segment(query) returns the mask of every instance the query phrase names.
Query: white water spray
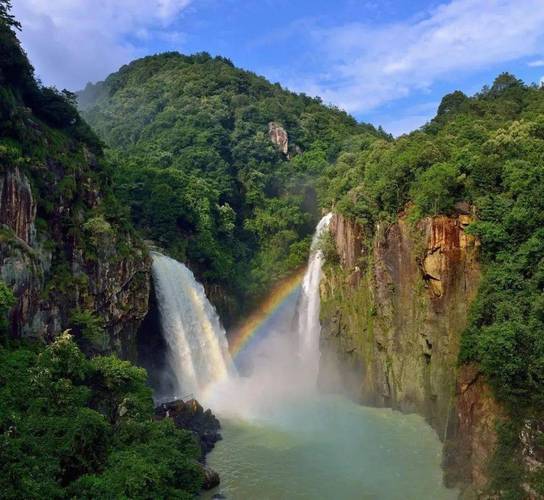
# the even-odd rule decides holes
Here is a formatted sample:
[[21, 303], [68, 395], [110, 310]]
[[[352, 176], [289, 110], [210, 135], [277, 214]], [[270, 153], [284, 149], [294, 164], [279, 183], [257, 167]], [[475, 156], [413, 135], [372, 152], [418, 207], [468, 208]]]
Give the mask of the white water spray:
[[207, 299], [203, 286], [197, 282], [192, 272], [183, 264], [173, 259], [152, 251], [153, 264], [152, 270], [160, 316], [162, 333], [167, 344], [169, 361], [175, 376], [176, 387], [174, 397], [180, 398], [190, 394], [195, 397], [199, 397], [208, 385], [219, 380], [228, 378], [236, 372], [230, 356], [225, 333], [215, 309]]
[[304, 277], [298, 301], [295, 296], [290, 303], [286, 303], [281, 315], [267, 333], [264, 339], [251, 350], [253, 368], [250, 376], [224, 380], [212, 386], [205, 402], [220, 415], [259, 421], [279, 421], [285, 412], [285, 408], [306, 398], [315, 398], [320, 355], [319, 348], [320, 327], [319, 318], [320, 299], [319, 285], [324, 258], [319, 246], [319, 241], [328, 227], [332, 217], [330, 213], [319, 222], [313, 240], [307, 270]]

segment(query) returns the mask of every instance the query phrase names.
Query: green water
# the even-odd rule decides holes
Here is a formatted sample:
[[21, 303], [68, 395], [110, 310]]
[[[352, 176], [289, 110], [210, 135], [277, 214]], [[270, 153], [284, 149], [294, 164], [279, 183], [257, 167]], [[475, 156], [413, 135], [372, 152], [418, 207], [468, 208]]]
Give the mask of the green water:
[[208, 457], [208, 464], [220, 473], [221, 486], [203, 496], [208, 500], [219, 492], [232, 500], [320, 499], [355, 500], [377, 499], [390, 500], [440, 500], [455, 499], [458, 492], [442, 487], [441, 445], [433, 430], [419, 416], [402, 414], [388, 410], [366, 408], [339, 397], [320, 397], [277, 408], [275, 414], [251, 422], [221, 418], [223, 439]]

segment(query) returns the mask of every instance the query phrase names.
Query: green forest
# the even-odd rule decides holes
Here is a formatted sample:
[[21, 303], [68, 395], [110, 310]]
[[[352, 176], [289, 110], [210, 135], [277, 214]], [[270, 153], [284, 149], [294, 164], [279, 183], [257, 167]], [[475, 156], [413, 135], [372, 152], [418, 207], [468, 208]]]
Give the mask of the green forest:
[[[377, 138], [390, 139], [385, 133], [365, 124], [359, 124], [345, 112], [324, 105], [317, 99], [292, 93], [252, 73], [235, 68], [229, 60], [204, 53], [187, 56], [176, 53], [165, 53], [132, 62], [96, 85], [89, 84], [77, 97], [84, 117], [108, 146], [108, 158], [115, 167], [113, 171], [116, 195], [130, 210], [133, 222], [146, 236], [177, 259], [186, 262], [207, 285], [212, 298], [217, 287], [224, 293], [213, 300], [221, 310], [224, 321], [240, 315], [244, 306], [247, 311], [275, 282], [306, 263], [310, 239], [319, 216], [315, 184], [322, 172], [333, 163], [347, 143], [367, 144]], [[282, 152], [269, 138], [269, 123], [279, 124], [288, 134], [288, 151]]]

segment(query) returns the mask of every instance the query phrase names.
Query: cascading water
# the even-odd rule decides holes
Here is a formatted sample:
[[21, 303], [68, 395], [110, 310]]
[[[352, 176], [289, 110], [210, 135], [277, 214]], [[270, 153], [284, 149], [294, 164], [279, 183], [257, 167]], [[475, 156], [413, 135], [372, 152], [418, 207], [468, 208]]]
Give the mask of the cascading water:
[[168, 347], [169, 362], [175, 375], [176, 393], [168, 396], [181, 397], [190, 394], [198, 398], [204, 389], [215, 381], [232, 376], [236, 372], [229, 353], [225, 332], [214, 308], [207, 299], [203, 286], [197, 282], [192, 272], [180, 262], [156, 252], [152, 252], [152, 270], [160, 316], [161, 328]]
[[319, 349], [320, 325], [319, 319], [320, 307], [320, 285], [324, 255], [319, 245], [322, 238], [329, 226], [333, 213], [329, 213], [320, 220], [315, 231], [312, 242], [308, 267], [303, 279], [301, 293], [297, 309], [298, 325], [299, 353], [301, 362], [311, 378], [316, 381], [319, 365], [320, 353]]

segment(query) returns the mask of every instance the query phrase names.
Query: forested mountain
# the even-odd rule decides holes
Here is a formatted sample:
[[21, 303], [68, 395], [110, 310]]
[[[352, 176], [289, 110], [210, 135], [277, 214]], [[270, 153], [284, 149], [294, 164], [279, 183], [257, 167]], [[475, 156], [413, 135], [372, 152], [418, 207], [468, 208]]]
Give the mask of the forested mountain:
[[[418, 221], [427, 216], [452, 216], [467, 214], [472, 221], [463, 231], [478, 238], [482, 265], [482, 281], [461, 340], [460, 365], [474, 363], [491, 384], [496, 398], [506, 408], [512, 420], [500, 427], [498, 450], [491, 464], [494, 491], [506, 498], [524, 498], [528, 485], [540, 494], [544, 494], [542, 469], [534, 466], [529, 474], [527, 463], [542, 456], [542, 444], [538, 437], [544, 401], [544, 88], [526, 85], [510, 74], [500, 74], [491, 86], [471, 98], [458, 91], [444, 97], [435, 118], [421, 129], [392, 141], [375, 141], [364, 151], [342, 153], [334, 166], [327, 169], [321, 184], [323, 202], [362, 227], [367, 238], [380, 227], [386, 228], [402, 219], [411, 223], [413, 234], [417, 236]], [[423, 273], [425, 255], [420, 248], [416, 258]], [[439, 247], [426, 250], [430, 252], [441, 251]], [[456, 304], [448, 303], [444, 306], [451, 309]], [[460, 248], [453, 258], [459, 259]], [[446, 317], [439, 320], [447, 324]]]
[[110, 147], [109, 156], [115, 164], [114, 183], [118, 197], [130, 207], [133, 221], [146, 235], [178, 259], [188, 263], [207, 284], [209, 293], [220, 308], [224, 320], [236, 315], [241, 304], [249, 305], [274, 282], [305, 262], [309, 243], [319, 213], [314, 186], [316, 180], [346, 144], [361, 148], [378, 138], [389, 139], [386, 135], [370, 126], [359, 124], [345, 112], [323, 105], [319, 100], [289, 92], [252, 73], [236, 69], [229, 60], [204, 53], [191, 56], [167, 53], [134, 61], [100, 83], [88, 86], [77, 95], [86, 120]]

